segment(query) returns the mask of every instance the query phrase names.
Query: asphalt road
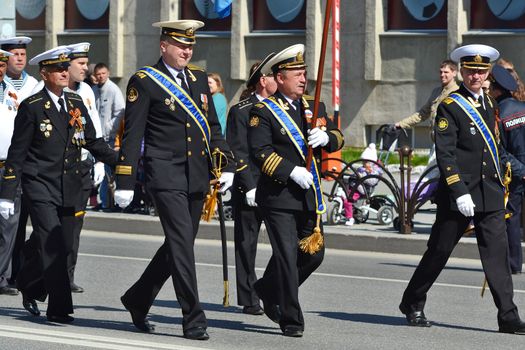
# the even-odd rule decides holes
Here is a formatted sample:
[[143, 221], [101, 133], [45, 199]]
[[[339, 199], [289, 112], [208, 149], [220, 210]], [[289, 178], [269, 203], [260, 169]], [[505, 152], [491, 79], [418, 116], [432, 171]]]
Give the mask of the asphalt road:
[[[219, 241], [197, 240], [196, 255], [200, 294], [208, 319], [211, 339], [206, 342], [188, 341], [182, 337], [181, 316], [171, 283], [165, 285], [151, 310], [150, 319], [156, 326], [156, 334], [145, 334], [135, 331], [129, 316], [120, 303], [119, 297], [138, 277], [162, 240], [159, 236], [130, 235], [88, 231], [83, 234], [76, 281], [86, 289], [86, 293], [74, 295], [76, 321], [70, 325], [48, 324], [43, 317], [32, 317], [21, 307], [21, 297], [0, 296], [0, 349], [184, 349], [188, 350], [207, 349], [402, 349], [517, 349], [525, 342], [525, 337], [497, 333], [496, 310], [489, 291], [482, 300], [479, 293], [483, 277], [479, 260], [452, 259], [429, 294], [426, 315], [437, 324], [427, 329], [406, 327], [404, 318], [397, 309], [404, 288], [419, 260], [419, 256], [332, 250], [328, 250], [323, 265], [300, 289], [300, 296], [306, 324], [305, 337], [298, 339], [283, 337], [278, 327], [264, 316], [250, 316], [242, 314], [237, 306], [222, 307], [222, 273]], [[515, 277], [515, 300], [525, 319], [525, 275]], [[233, 259], [233, 247], [230, 247], [230, 304], [236, 305]], [[261, 274], [271, 252], [268, 246], [261, 244], [257, 265]], [[40, 307], [45, 315], [46, 303], [40, 303]]]

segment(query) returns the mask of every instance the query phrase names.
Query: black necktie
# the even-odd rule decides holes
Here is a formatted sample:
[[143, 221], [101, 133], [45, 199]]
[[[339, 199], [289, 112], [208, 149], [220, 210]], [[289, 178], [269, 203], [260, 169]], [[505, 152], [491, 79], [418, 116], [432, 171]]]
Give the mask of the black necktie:
[[186, 82], [184, 74], [181, 72], [179, 72], [176, 77], [180, 79], [180, 85], [187, 93], [191, 95], [189, 88]]
[[479, 103], [481, 108], [484, 109], [483, 98], [481, 94], [480, 96], [478, 96], [477, 102]]
[[61, 108], [59, 112], [64, 117], [67, 122], [69, 120], [67, 111], [65, 105], [64, 99], [63, 98], [59, 98], [58, 102]]

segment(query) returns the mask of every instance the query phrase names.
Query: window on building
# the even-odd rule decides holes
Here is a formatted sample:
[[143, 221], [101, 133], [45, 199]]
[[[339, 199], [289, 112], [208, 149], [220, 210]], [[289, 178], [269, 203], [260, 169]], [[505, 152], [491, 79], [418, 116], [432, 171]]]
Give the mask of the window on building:
[[187, 18], [199, 20], [205, 23], [205, 26], [198, 31], [231, 31], [231, 14], [224, 18], [220, 18], [219, 14], [215, 10], [213, 1], [209, 0], [181, 0], [181, 18]]
[[485, 0], [481, 1], [471, 1], [470, 22], [470, 29], [525, 29], [525, 1], [521, 0], [511, 0], [507, 1], [495, 0]]
[[65, 0], [65, 30], [82, 30], [105, 29], [105, 30], [109, 29], [109, 6], [110, 0]]
[[31, 30], [45, 30], [45, 10], [46, 0], [16, 0], [16, 28], [18, 31]]
[[253, 31], [284, 30], [306, 30], [306, 0], [253, 0]]
[[447, 0], [388, 0], [387, 26], [388, 30], [447, 30]]

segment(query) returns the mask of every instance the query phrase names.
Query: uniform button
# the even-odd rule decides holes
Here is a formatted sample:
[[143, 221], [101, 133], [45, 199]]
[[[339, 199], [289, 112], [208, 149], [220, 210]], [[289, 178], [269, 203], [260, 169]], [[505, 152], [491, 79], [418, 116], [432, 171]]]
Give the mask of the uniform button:
[[204, 137], [202, 138], [202, 142], [205, 142], [206, 141]]
[[68, 159], [65, 159], [64, 162], [67, 163], [68, 163]]
[[75, 170], [75, 173], [78, 174], [80, 172], [77, 170]]
[[487, 165], [485, 161], [483, 161], [483, 166], [486, 166]]
[[68, 151], [68, 147], [66, 147], [65, 151]]
[[485, 177], [484, 173], [482, 176], [483, 180]]
[[201, 151], [201, 155], [204, 156], [205, 155], [205, 151], [203, 151], [205, 150]]
[[497, 178], [499, 176], [496, 174], [494, 174], [494, 177]]
[[186, 127], [188, 128], [192, 125], [190, 123], [186, 123]]
[[76, 158], [76, 161], [79, 162], [81, 160], [78, 158]]
[[191, 156], [192, 152], [190, 151], [187, 152], [188, 156]]
[[486, 147], [484, 150], [484, 153], [488, 152], [487, 151]]
[[191, 142], [191, 137], [187, 137], [187, 141], [190, 142]]
[[67, 174], [67, 171], [65, 169], [63, 173], [66, 174]]

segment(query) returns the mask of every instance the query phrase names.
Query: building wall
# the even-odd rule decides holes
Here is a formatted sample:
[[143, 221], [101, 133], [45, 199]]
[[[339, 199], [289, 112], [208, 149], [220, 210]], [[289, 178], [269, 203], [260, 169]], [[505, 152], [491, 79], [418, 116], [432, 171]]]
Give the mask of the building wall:
[[[456, 46], [472, 43], [483, 43], [496, 47], [504, 57], [514, 62], [518, 72], [525, 72], [525, 61], [521, 60], [521, 54], [525, 48], [524, 31], [468, 30], [471, 0], [448, 0], [447, 29], [439, 31], [387, 31], [388, 0], [341, 0], [341, 30], [340, 34], [341, 54], [341, 104], [340, 108], [341, 126], [345, 134], [347, 146], [363, 146], [370, 141], [375, 127], [386, 123], [391, 124], [416, 111], [427, 99], [432, 89], [439, 85], [439, 64]], [[88, 32], [64, 31], [63, 22], [64, 0], [47, 0], [46, 32], [18, 32], [18, 34], [32, 36], [34, 40], [27, 51], [29, 57], [55, 45], [83, 41], [92, 42], [91, 61], [109, 63], [113, 78], [124, 91], [128, 79], [138, 67], [158, 61], [159, 29], [151, 26], [153, 22], [179, 18], [180, 0], [110, 0], [110, 27], [108, 31]], [[324, 0], [306, 0], [306, 30], [274, 33], [254, 33], [250, 31], [252, 0], [234, 0], [231, 32], [201, 32], [194, 53], [193, 63], [203, 66], [210, 72], [217, 72], [222, 76], [228, 99], [235, 103], [244, 86], [249, 68], [254, 62], [272, 51], [277, 51], [296, 43], [305, 43], [307, 50], [305, 57], [308, 64], [309, 92], [314, 93], [324, 14]], [[331, 45], [328, 44], [321, 98], [331, 106]], [[415, 147], [428, 147], [430, 143], [426, 124], [419, 127], [411, 133]]]

